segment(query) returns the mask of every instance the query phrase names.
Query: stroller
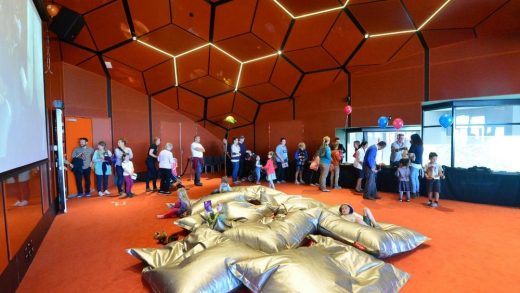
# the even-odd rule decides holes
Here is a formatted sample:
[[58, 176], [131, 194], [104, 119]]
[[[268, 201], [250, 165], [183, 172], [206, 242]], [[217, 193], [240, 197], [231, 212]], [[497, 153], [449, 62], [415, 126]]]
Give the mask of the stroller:
[[247, 150], [246, 153], [244, 160], [244, 173], [246, 176], [248, 182], [255, 182], [256, 180], [256, 154], [249, 150]]

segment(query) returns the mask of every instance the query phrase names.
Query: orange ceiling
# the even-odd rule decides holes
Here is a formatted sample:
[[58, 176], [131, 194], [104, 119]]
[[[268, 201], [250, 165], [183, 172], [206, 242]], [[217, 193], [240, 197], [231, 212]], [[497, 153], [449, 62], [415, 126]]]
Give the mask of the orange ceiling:
[[[205, 125], [222, 128], [229, 127], [221, 121], [227, 114], [238, 117], [238, 127], [255, 123], [263, 104], [294, 99], [295, 94], [310, 88], [308, 76], [312, 73], [322, 73], [337, 77], [362, 68], [381, 65], [400, 58], [425, 53], [422, 43], [431, 48], [475, 38], [480, 34], [507, 33], [520, 30], [520, 22], [516, 19], [520, 13], [519, 1], [497, 0], [452, 0], [418, 32], [364, 39], [365, 34], [371, 35], [406, 30], [416, 30], [447, 0], [349, 0], [293, 0], [53, 0], [58, 5], [67, 7], [83, 15], [86, 25], [74, 41], [70, 43], [61, 42], [62, 60], [99, 74], [108, 73], [112, 79], [145, 93], [164, 104]], [[324, 87], [333, 82], [330, 78], [319, 78], [311, 82]], [[331, 10], [325, 13], [302, 17], [323, 10]], [[113, 68], [105, 69], [105, 61], [111, 62]]]

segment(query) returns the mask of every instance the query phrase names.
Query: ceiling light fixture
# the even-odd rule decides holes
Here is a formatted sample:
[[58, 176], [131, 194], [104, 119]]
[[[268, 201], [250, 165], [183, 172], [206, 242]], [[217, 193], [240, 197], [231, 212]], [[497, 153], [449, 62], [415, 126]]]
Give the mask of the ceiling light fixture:
[[240, 80], [243, 66], [244, 63], [241, 63], [239, 69], [237, 77], [237, 79], [235, 87], [235, 93], [238, 89]]

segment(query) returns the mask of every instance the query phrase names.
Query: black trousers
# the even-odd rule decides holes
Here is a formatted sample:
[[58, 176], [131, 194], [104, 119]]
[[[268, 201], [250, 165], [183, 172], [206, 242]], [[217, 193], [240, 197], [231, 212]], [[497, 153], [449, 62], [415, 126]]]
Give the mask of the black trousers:
[[75, 177], [76, 184], [78, 196], [84, 193], [83, 187], [82, 184], [82, 180], [84, 177], [85, 183], [85, 194], [90, 193], [90, 187], [91, 183], [90, 180], [90, 176], [91, 168], [86, 168], [88, 169], [83, 169], [80, 171], [74, 173]]
[[171, 175], [172, 170], [170, 169], [161, 168], [159, 169], [160, 181], [160, 191], [167, 192], [169, 191], [171, 179], [172, 173]]
[[276, 162], [277, 166], [276, 173], [277, 181], [286, 181], [287, 177], [287, 173], [289, 169], [290, 168], [282, 168], [282, 163], [280, 162]]
[[147, 171], [146, 184], [146, 189], [149, 189], [149, 181], [152, 180], [153, 185], [153, 189], [157, 189], [157, 183], [156, 185], [157, 175], [157, 170], [155, 164], [155, 162], [146, 160]]

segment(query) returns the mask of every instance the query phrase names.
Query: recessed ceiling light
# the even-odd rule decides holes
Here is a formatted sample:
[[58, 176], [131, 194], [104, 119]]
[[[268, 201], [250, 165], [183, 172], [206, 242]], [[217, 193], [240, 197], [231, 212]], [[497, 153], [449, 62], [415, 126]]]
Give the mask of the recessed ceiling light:
[[112, 69], [112, 63], [107, 61], [105, 61], [105, 65], [107, 67], [105, 68]]

